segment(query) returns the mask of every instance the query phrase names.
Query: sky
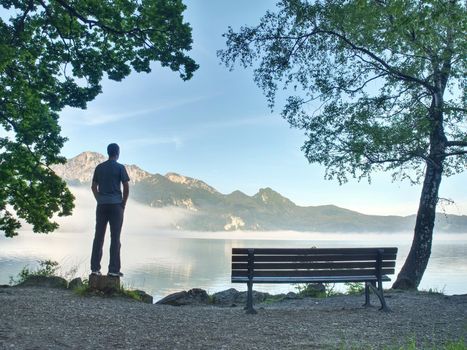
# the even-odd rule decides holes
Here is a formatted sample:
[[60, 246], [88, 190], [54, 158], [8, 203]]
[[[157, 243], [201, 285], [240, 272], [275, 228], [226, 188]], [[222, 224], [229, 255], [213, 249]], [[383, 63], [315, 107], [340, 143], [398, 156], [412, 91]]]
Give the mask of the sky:
[[[225, 194], [238, 190], [252, 196], [261, 188], [270, 187], [299, 205], [306, 206], [331, 204], [369, 214], [392, 215], [408, 215], [416, 213], [422, 185], [412, 186], [405, 182], [392, 182], [388, 173], [374, 173], [371, 183], [352, 180], [341, 186], [335, 181], [324, 180], [324, 167], [317, 164], [309, 164], [300, 148], [306, 140], [302, 131], [290, 128], [287, 122], [280, 117], [280, 105], [271, 111], [263, 94], [253, 81], [252, 71], [238, 67], [231, 72], [220, 63], [215, 51], [225, 48], [225, 40], [222, 35], [230, 25], [237, 30], [244, 25], [255, 25], [266, 10], [275, 8], [275, 1], [227, 0], [188, 0], [184, 16], [193, 28], [193, 49], [189, 54], [200, 66], [191, 80], [184, 83], [177, 74], [154, 63], [152, 73], [133, 73], [122, 82], [104, 81], [102, 93], [83, 110], [67, 108], [61, 113], [60, 122], [63, 135], [69, 138], [61, 153], [69, 159], [86, 150], [105, 154], [107, 143], [116, 142], [121, 146], [120, 163], [134, 164], [151, 173], [164, 174], [174, 172], [202, 180]], [[453, 200], [455, 204], [439, 206], [438, 210], [460, 215], [467, 215], [467, 172], [443, 179], [439, 196]]]

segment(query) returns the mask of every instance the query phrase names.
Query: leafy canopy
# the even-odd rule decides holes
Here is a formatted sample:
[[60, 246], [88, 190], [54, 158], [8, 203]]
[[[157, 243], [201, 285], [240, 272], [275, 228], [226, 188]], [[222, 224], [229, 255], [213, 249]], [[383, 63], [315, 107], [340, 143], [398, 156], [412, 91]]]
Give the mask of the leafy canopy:
[[[444, 162], [444, 174], [449, 175], [466, 170], [467, 127], [466, 123], [467, 79], [467, 26], [466, 3], [461, 1], [429, 0], [331, 0], [323, 1], [283, 0], [278, 3], [278, 12], [267, 12], [256, 27], [243, 27], [236, 33], [231, 27], [225, 35], [228, 47], [218, 53], [222, 61], [232, 69], [237, 62], [245, 67], [254, 66], [254, 79], [266, 95], [271, 106], [276, 102], [281, 87], [288, 95], [281, 115], [293, 126], [305, 130], [306, 138], [303, 150], [309, 161], [323, 164], [326, 168], [326, 179], [336, 178], [340, 183], [347, 181], [348, 175], [361, 179], [375, 170], [391, 171], [395, 178], [407, 178], [415, 183], [423, 176], [424, 164], [438, 152], [433, 147], [434, 131], [438, 125], [445, 135], [440, 134], [440, 156]], [[438, 114], [442, 118], [433, 118], [436, 107]]]
[[51, 169], [51, 165], [66, 162], [59, 153], [66, 139], [59, 134], [58, 113], [66, 106], [83, 108], [101, 92], [100, 82], [105, 77], [119, 82], [133, 70], [137, 72], [151, 72], [151, 62], [155, 61], [179, 73], [183, 80], [190, 79], [198, 66], [187, 54], [192, 45], [191, 26], [183, 21], [182, 13], [186, 9], [181, 0], [26, 0], [0, 0], [0, 193], [0, 230], [10, 237], [15, 235], [21, 226], [19, 218], [31, 223], [35, 232], [51, 232], [59, 226], [51, 220], [54, 213], [69, 215], [73, 208], [73, 197], [62, 180]]

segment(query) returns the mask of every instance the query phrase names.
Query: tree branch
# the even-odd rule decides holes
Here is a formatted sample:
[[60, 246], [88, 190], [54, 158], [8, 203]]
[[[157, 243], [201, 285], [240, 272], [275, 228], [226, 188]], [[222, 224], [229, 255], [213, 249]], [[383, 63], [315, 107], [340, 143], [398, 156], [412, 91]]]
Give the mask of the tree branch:
[[450, 107], [448, 106], [444, 108], [446, 109], [444, 110], [450, 111], [454, 111], [467, 113], [467, 108], [454, 107]]
[[467, 141], [448, 141], [447, 143], [446, 141], [446, 146], [449, 147], [467, 147]]
[[362, 83], [362, 85], [361, 86], [354, 89], [339, 88], [343, 91], [350, 94], [355, 93], [362, 90], [367, 84], [374, 80], [376, 80], [387, 75], [387, 73], [383, 73], [376, 75]]
[[364, 154], [364, 155], [371, 164], [375, 164], [394, 163], [404, 163], [411, 160], [415, 158], [421, 158], [425, 160], [428, 158], [420, 154], [413, 154], [407, 155], [404, 157], [397, 158], [377, 159], [372, 156], [368, 154]]
[[467, 150], [465, 150], [463, 151], [452, 152], [446, 153], [443, 155], [446, 157], [452, 156], [467, 155]]
[[[414, 82], [425, 87], [430, 91], [435, 91], [435, 87], [429, 84], [425, 81], [415, 77], [411, 76], [400, 71], [391, 66], [381, 58], [367, 49], [359, 46], [355, 44], [351, 41], [344, 35], [331, 30], [318, 30], [316, 31], [333, 36], [337, 37], [349, 45], [353, 49], [361, 52], [367, 55], [379, 63], [389, 72], [397, 76], [403, 80], [407, 81]], [[312, 33], [310, 36], [314, 34]]]
[[33, 0], [29, 0], [27, 7], [20, 19], [18, 26], [18, 31], [16, 32], [23, 32], [24, 30], [24, 23], [26, 19], [29, 12], [33, 9], [33, 4], [34, 6]]

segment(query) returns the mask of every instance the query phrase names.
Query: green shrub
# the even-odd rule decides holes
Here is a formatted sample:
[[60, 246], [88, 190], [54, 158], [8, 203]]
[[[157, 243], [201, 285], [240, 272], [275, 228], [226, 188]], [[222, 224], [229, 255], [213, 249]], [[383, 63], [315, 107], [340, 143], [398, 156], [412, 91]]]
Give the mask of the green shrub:
[[309, 283], [305, 283], [307, 284], [297, 284], [295, 287], [296, 291], [297, 289], [297, 294], [303, 297], [321, 298], [325, 298], [326, 296], [326, 291], [322, 291], [315, 288], [315, 284]]
[[347, 282], [345, 283], [344, 283], [347, 288], [346, 294], [351, 295], [359, 295], [363, 293], [364, 293], [365, 288], [363, 283], [357, 282]]
[[303, 297], [324, 298], [341, 294], [335, 290], [335, 284], [329, 283], [323, 283], [324, 287], [324, 291], [316, 288], [317, 284], [313, 283], [307, 283], [305, 284], [298, 284], [294, 287], [297, 291], [297, 294]]
[[49, 277], [54, 276], [59, 267], [59, 263], [55, 261], [51, 260], [38, 260], [39, 266], [37, 269], [31, 269], [27, 266], [23, 267], [19, 274], [18, 274], [16, 278], [10, 276], [10, 285], [19, 284], [27, 280], [31, 276], [45, 276]]

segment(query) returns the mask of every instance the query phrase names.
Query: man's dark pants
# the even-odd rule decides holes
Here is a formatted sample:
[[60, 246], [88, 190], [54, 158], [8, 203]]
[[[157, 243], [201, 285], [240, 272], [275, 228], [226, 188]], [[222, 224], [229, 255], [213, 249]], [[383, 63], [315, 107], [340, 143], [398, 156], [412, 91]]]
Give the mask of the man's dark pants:
[[123, 206], [120, 204], [98, 204], [96, 211], [96, 221], [95, 234], [92, 251], [91, 262], [91, 271], [100, 271], [103, 246], [107, 223], [110, 223], [111, 240], [110, 249], [110, 260], [108, 272], [116, 273], [120, 272], [120, 237], [123, 220], [124, 212]]

